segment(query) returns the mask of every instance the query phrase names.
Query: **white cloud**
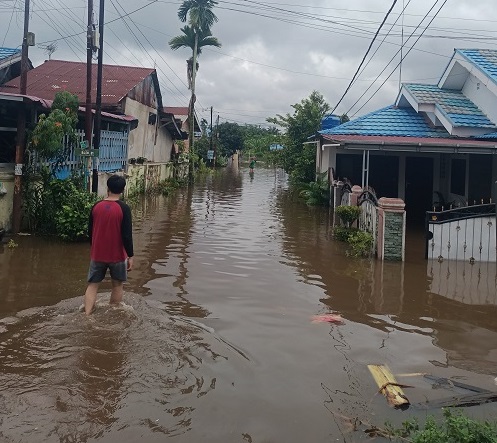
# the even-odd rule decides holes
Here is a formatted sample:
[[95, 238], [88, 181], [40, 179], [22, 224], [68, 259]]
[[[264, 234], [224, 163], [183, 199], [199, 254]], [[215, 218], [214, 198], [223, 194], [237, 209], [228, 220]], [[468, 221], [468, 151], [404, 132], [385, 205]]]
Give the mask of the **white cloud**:
[[[393, 0], [351, 0], [347, 3], [337, 0], [312, 0], [305, 4], [297, 0], [270, 0], [256, 3], [221, 1], [215, 9], [220, 21], [213, 26], [213, 33], [224, 44], [220, 50], [204, 50], [201, 56], [197, 87], [199, 110], [213, 106], [215, 115], [220, 112], [222, 118], [245, 122], [263, 123], [266, 117], [291, 111], [290, 105], [298, 102], [315, 90], [320, 91], [333, 107], [342, 94], [360, 62], [377, 27]], [[177, 17], [178, 2], [158, 1], [150, 4], [144, 0], [107, 0], [106, 5], [106, 22], [119, 17], [115, 8], [129, 12], [144, 7], [130, 16], [138, 28], [128, 20], [134, 36], [120, 19], [108, 25], [105, 31], [105, 63], [135, 64], [141, 66], [157, 66], [165, 103], [172, 106], [187, 105], [189, 93], [186, 87], [186, 60], [190, 55], [188, 50], [171, 51], [167, 43], [172, 36], [179, 35], [182, 24]], [[429, 37], [421, 38], [402, 65], [402, 79], [412, 81], [435, 82], [447, 63], [455, 47], [476, 47], [495, 48], [497, 40], [473, 40], [482, 37], [496, 37], [497, 10], [492, 0], [450, 0], [426, 33]], [[87, 15], [83, 4], [74, 0], [51, 2], [34, 3], [31, 18], [31, 30], [36, 33], [37, 41], [41, 42], [80, 33], [76, 36], [60, 40], [53, 58], [85, 61], [84, 25]], [[401, 42], [400, 21], [344, 99], [337, 112], [346, 112], [362, 94], [397, 51]], [[398, 68], [382, 89], [360, 110], [361, 114], [393, 103], [397, 94], [399, 74]], [[408, 36], [433, 4], [433, 0], [417, 0], [410, 3], [404, 21], [404, 37]], [[3, 26], [0, 36], [5, 46], [14, 47], [20, 45], [22, 32], [22, 10], [13, 14], [10, 28]], [[400, 59], [398, 54], [395, 59], [351, 112], [357, 111], [391, 72]], [[36, 66], [47, 57], [41, 48], [30, 48], [30, 57]], [[398, 1], [393, 13], [383, 31], [388, 30], [402, 8], [402, 2]], [[4, 25], [9, 22], [11, 10], [1, 8], [0, 19]], [[41, 11], [56, 6], [57, 10]]]

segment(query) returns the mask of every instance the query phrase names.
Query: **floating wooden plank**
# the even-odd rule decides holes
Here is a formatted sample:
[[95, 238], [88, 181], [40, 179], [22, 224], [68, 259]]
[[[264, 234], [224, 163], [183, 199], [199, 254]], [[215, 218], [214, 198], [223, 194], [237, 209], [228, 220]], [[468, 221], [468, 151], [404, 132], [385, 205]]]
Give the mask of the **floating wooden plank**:
[[379, 388], [379, 392], [385, 396], [389, 404], [393, 406], [398, 407], [409, 405], [410, 403], [401, 388], [406, 386], [398, 383], [388, 367], [385, 365], [368, 365], [368, 368]]

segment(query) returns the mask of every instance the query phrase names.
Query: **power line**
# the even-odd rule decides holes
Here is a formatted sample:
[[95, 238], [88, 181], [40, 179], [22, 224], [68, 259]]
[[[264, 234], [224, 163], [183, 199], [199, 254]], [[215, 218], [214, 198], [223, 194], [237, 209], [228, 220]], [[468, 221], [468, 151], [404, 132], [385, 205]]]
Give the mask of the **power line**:
[[[402, 52], [404, 47], [413, 36], [417, 29], [416, 27], [412, 32], [407, 39], [399, 49], [387, 63], [380, 73], [377, 76], [369, 86], [364, 92], [348, 110], [346, 113], [347, 115], [352, 109], [373, 86], [376, 81], [380, 78], [383, 73], [397, 56], [398, 54]], [[436, 0], [435, 2], [418, 24], [418, 27], [420, 27], [423, 21], [427, 18], [430, 13], [436, 6], [439, 0]], [[417, 41], [411, 46], [410, 50], [412, 49], [420, 37], [419, 36]], [[401, 56], [401, 63], [403, 59]], [[425, 26], [425, 31], [427, 28]], [[431, 22], [432, 22], [434, 17]]]
[[[368, 100], [352, 115], [354, 116], [363, 109], [366, 105], [378, 92], [396, 70], [402, 62], [412, 50], [412, 47], [411, 47], [395, 67], [394, 69], [382, 83]], [[449, 0], [444, 0], [444, 1], [440, 7], [431, 20], [428, 24], [428, 26], [424, 29], [427, 29], [447, 2]], [[414, 46], [421, 37], [422, 36], [419, 36], [413, 45]], [[438, 2], [438, 0], [436, 0], [434, 7]]]
[[[124, 18], [122, 20], [124, 24], [128, 30], [133, 36], [138, 44], [155, 65], [155, 61], [148, 51], [141, 42], [128, 24]], [[181, 94], [186, 98], [183, 94], [165, 74], [166, 73], [162, 73], [166, 76], [167, 79], [179, 92]], [[113, 0], [110, 0], [116, 11], [120, 16], [122, 16], [118, 9]], [[172, 94], [175, 97], [176, 93], [172, 91], [169, 87], [165, 86]], [[120, 4], [118, 0], [116, 0], [116, 2], [122, 10], [126, 13], [124, 9]], [[137, 27], [140, 32], [141, 32], [138, 27]]]
[[12, 10], [12, 11], [7, 28], [5, 35], [2, 42], [2, 46], [4, 46], [6, 38], [9, 32], [11, 24], [15, 11], [17, 3], [17, 0], [15, 0], [14, 6]]
[[350, 89], [354, 82], [372, 47], [377, 37], [379, 32], [383, 26], [391, 12], [395, 6], [398, 0], [394, 0], [390, 8], [386, 14], [376, 33], [370, 43], [361, 61], [350, 82], [343, 94], [331, 112], [332, 114], [336, 110], [339, 105], [343, 100], [347, 93]]
[[[157, 1], [151, 1], [151, 2], [140, 7], [124, 15], [117, 18], [104, 23], [104, 25], [107, 25], [123, 18], [123, 17], [127, 17], [150, 6], [151, 5], [157, 3]], [[61, 37], [63, 38], [57, 39], [49, 40], [41, 42], [38, 44], [43, 44], [50, 43], [61, 40], [78, 36], [79, 35], [87, 33], [84, 30], [83, 32], [79, 32], [75, 34]]]

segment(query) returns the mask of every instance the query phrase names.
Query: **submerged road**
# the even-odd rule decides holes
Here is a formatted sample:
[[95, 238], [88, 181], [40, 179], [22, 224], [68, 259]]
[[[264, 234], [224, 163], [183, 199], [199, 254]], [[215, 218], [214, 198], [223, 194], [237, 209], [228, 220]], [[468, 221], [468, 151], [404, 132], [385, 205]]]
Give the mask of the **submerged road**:
[[[88, 319], [78, 311], [84, 289], [89, 253], [88, 244], [64, 244], [34, 237], [17, 237], [18, 248], [0, 248], [0, 442], [104, 442], [301, 443], [305, 442], [366, 441], [368, 436], [353, 427], [353, 419], [382, 426], [387, 420], [398, 424], [413, 415], [426, 416], [420, 405], [454, 394], [452, 387], [426, 380], [419, 373], [454, 379], [491, 390], [495, 389], [497, 306], [494, 268], [470, 268], [456, 278], [444, 267], [413, 256], [405, 263], [383, 263], [346, 257], [345, 247], [331, 238], [329, 209], [308, 207], [289, 198], [285, 175], [279, 171], [259, 168], [252, 177], [245, 168], [221, 171], [198, 181], [193, 188], [167, 198], [144, 199], [134, 210], [135, 267], [125, 288], [125, 307], [111, 310], [107, 305], [111, 284], [102, 285], [97, 311]], [[367, 364], [387, 364], [400, 381], [414, 387], [404, 391], [414, 405], [406, 411], [393, 410], [386, 404], [368, 370]], [[495, 417], [495, 405], [472, 408], [481, 419]], [[326, 314], [341, 315], [342, 324], [318, 321]]]

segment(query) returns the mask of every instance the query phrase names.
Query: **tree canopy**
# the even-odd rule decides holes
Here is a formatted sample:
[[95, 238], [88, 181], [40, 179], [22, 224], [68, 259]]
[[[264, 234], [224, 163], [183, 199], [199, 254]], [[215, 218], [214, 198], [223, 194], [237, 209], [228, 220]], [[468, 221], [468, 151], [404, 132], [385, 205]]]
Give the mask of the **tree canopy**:
[[303, 144], [320, 129], [321, 122], [323, 118], [330, 109], [330, 106], [319, 92], [313, 91], [308, 98], [304, 99], [299, 103], [292, 105], [294, 112], [293, 114], [279, 115], [267, 119], [267, 121], [281, 127], [285, 131], [284, 142], [285, 149], [278, 153], [278, 163], [289, 174], [292, 181], [296, 183], [307, 183], [313, 181], [315, 177], [315, 161], [316, 151], [315, 144]]

